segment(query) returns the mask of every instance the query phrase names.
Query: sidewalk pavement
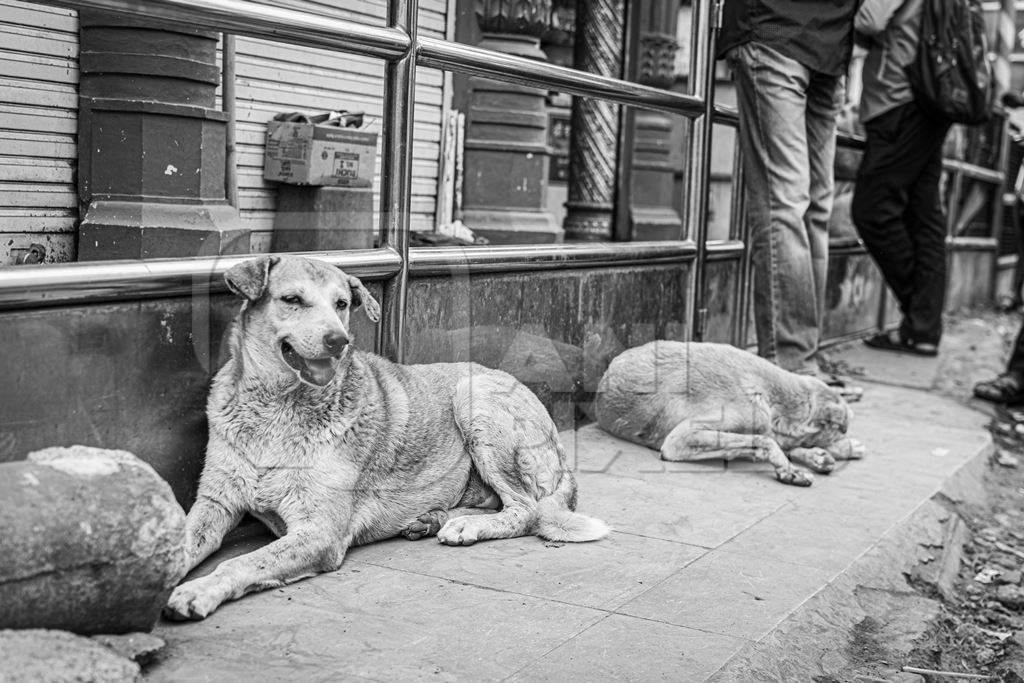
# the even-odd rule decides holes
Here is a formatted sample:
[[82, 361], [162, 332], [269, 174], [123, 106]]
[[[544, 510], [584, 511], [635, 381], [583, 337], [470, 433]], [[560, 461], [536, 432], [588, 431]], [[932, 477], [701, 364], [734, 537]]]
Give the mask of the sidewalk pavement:
[[[867, 369], [864, 400], [856, 405], [850, 434], [866, 442], [868, 458], [842, 464], [829, 476], [817, 476], [811, 488], [788, 487], [775, 481], [770, 466], [745, 462], [697, 464], [663, 463], [655, 452], [614, 439], [592, 425], [561, 435], [575, 462], [580, 492], [579, 510], [606, 520], [615, 530], [608, 539], [588, 544], [553, 544], [534, 537], [480, 543], [466, 548], [441, 546], [432, 539], [410, 542], [401, 538], [352, 550], [339, 571], [228, 603], [203, 622], [180, 624], [162, 622], [156, 631], [169, 645], [147, 676], [153, 680], [181, 681], [290, 680], [660, 680], [685, 681], [771, 679], [757, 664], [758, 657], [778, 657], [779, 633], [829, 591], [851, 591], [846, 574], [872, 557], [884, 555], [879, 548], [960, 469], [985, 457], [990, 442], [983, 414], [933, 391], [945, 362], [864, 350], [857, 344], [840, 355]], [[253, 547], [251, 538], [233, 551]]]

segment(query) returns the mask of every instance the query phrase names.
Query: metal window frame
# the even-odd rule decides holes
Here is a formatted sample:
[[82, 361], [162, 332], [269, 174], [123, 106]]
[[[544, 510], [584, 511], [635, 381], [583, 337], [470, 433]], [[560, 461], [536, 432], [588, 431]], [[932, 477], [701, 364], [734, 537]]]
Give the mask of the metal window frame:
[[[375, 26], [238, 0], [42, 0], [45, 4], [122, 13], [157, 20], [186, 23], [204, 29], [318, 48], [358, 53], [385, 60], [385, 104], [381, 198], [381, 248], [369, 250], [308, 253], [365, 278], [384, 281], [384, 317], [379, 329], [379, 349], [383, 354], [401, 361], [403, 354], [406, 298], [410, 274], [425, 276], [456, 272], [503, 272], [698, 261], [703, 250], [710, 124], [695, 126], [697, 140], [691, 146], [691, 201], [686, 213], [695, 239], [675, 241], [409, 249], [409, 204], [412, 172], [411, 149], [417, 66], [432, 67], [615, 102], [708, 121], [712, 108], [713, 73], [704, 75], [700, 90], [692, 96], [453, 42], [417, 35], [418, 0], [389, 0], [385, 27]], [[196, 291], [224, 292], [223, 273], [248, 255], [135, 261], [85, 262], [19, 267], [0, 271], [0, 310], [8, 310], [188, 295]], [[713, 66], [713, 26], [718, 0], [695, 0], [694, 50], [705, 58], [694, 69]]]
[[[749, 253], [746, 230], [741, 221], [728, 242], [706, 241], [711, 139], [713, 124], [737, 125], [736, 109], [714, 104], [714, 45], [721, 0], [694, 0], [692, 94], [679, 93], [417, 34], [418, 0], [389, 0], [385, 26], [376, 26], [239, 0], [39, 0], [47, 5], [124, 13], [150, 19], [186, 23], [203, 29], [380, 58], [385, 61], [385, 110], [381, 177], [381, 247], [374, 250], [308, 252], [360, 277], [384, 281], [384, 317], [379, 328], [379, 351], [399, 361], [403, 358], [406, 298], [410, 276], [435, 276], [454, 272], [485, 273], [544, 270], [567, 267], [599, 267], [690, 262], [692, 336], [699, 340], [703, 332], [706, 296], [705, 264], [710, 261], [736, 260], [740, 269], [733, 334], [735, 343], [744, 343], [749, 283]], [[658, 110], [692, 119], [685, 215], [690, 240], [451, 248], [409, 248], [409, 235], [412, 143], [416, 74], [420, 65], [615, 102], [622, 105]], [[0, 270], [0, 311], [186, 295], [196, 292], [224, 292], [223, 272], [251, 255], [131, 261], [89, 262], [27, 266]], [[1004, 183], [1001, 172], [958, 163], [956, 169], [984, 182]], [[838, 144], [862, 149], [863, 139], [839, 134]], [[742, 206], [742, 181], [734, 183], [734, 208]], [[864, 251], [858, 244], [836, 245], [846, 252]]]

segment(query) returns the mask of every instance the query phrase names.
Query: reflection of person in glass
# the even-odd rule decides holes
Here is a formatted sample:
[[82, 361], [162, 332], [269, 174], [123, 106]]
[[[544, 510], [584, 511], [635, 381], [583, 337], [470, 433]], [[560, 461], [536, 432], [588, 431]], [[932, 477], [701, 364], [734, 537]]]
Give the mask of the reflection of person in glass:
[[[792, 372], [821, 376], [818, 360], [828, 264], [828, 224], [833, 205], [836, 116], [842, 103], [842, 82], [852, 50], [853, 19], [858, 0], [835, 0], [823, 4], [795, 0], [725, 0], [719, 57], [725, 57], [734, 71], [739, 115], [738, 141], [742, 145], [746, 192], [746, 218], [750, 227], [754, 276], [754, 315], [760, 355]], [[835, 378], [821, 377], [835, 385]]]

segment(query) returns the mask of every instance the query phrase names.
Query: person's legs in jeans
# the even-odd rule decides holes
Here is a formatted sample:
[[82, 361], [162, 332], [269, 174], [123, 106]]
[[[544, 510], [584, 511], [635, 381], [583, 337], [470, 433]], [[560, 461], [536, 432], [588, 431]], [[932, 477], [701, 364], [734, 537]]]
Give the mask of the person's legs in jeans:
[[815, 372], [819, 332], [816, 270], [805, 220], [810, 201], [810, 179], [806, 115], [808, 90], [812, 74], [801, 64], [757, 43], [746, 43], [734, 49], [729, 56], [735, 73], [739, 114], [738, 138], [742, 148], [746, 189], [747, 222], [750, 227], [754, 280], [754, 314], [759, 354], [788, 371]]
[[824, 315], [828, 266], [829, 222], [832, 212], [834, 196], [834, 170], [836, 147], [836, 118], [842, 103], [843, 88], [841, 77], [813, 73], [807, 93], [806, 128], [810, 172], [809, 206], [804, 218], [810, 247], [817, 305], [817, 325], [820, 332]]

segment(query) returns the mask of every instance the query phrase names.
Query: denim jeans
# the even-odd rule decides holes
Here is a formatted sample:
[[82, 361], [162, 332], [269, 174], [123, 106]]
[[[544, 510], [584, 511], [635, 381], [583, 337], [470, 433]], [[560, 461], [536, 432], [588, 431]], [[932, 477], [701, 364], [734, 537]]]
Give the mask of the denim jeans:
[[738, 142], [741, 146], [746, 193], [746, 217], [752, 249], [754, 318], [760, 355], [789, 371], [816, 374], [828, 265], [828, 226], [833, 200], [836, 117], [841, 103], [842, 77], [815, 72], [764, 44], [749, 42], [732, 49], [727, 56], [735, 75], [739, 116]]

